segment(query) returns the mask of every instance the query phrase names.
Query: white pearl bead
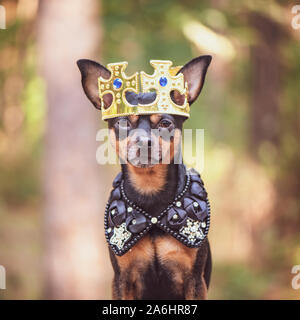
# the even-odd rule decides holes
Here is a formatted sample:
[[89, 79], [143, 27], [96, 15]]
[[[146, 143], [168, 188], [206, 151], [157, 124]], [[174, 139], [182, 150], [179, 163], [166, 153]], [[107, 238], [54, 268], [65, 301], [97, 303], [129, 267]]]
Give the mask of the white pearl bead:
[[152, 217], [151, 219], [151, 223], [156, 224], [158, 220], [157, 219], [156, 217]]
[[182, 205], [180, 201], [177, 201], [176, 204], [177, 207], [181, 207], [181, 205]]

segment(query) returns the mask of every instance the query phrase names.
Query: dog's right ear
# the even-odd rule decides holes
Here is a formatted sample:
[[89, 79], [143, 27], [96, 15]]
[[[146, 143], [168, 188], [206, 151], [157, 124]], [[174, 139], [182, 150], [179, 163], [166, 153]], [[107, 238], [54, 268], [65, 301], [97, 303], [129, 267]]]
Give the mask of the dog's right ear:
[[[93, 104], [97, 109], [101, 109], [101, 101], [99, 95], [98, 83], [98, 79], [100, 76], [105, 79], [109, 79], [111, 75], [110, 71], [100, 64], [94, 61], [85, 59], [77, 60], [78, 69], [79, 67], [82, 77], [82, 85], [85, 93], [88, 98]], [[109, 107], [112, 102], [112, 98], [111, 94], [107, 94], [103, 96], [104, 107]]]
[[[178, 72], [183, 74], [184, 78], [188, 85], [188, 101], [190, 105], [196, 100], [200, 93], [202, 89], [208, 67], [212, 59], [212, 57], [208, 55], [203, 55], [205, 56], [200, 56], [192, 60], [183, 66]], [[185, 97], [175, 90], [173, 93], [172, 100], [176, 103], [180, 105], [184, 102]]]

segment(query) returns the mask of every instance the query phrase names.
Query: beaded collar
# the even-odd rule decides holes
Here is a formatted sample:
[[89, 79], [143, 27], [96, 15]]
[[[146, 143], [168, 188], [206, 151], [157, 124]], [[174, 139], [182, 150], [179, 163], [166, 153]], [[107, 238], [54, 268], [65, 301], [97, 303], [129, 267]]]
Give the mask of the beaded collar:
[[105, 209], [104, 225], [105, 229], [105, 235], [108, 243], [115, 254], [121, 256], [134, 246], [151, 228], [157, 227], [169, 234], [188, 247], [194, 248], [198, 248], [206, 237], [208, 233], [210, 224], [210, 206], [202, 179], [195, 169], [191, 169], [186, 172], [185, 187], [177, 194], [173, 202], [166, 207], [163, 211], [154, 216], [148, 213], [137, 205], [127, 197], [124, 188], [124, 181], [121, 171], [113, 182], [113, 189]]

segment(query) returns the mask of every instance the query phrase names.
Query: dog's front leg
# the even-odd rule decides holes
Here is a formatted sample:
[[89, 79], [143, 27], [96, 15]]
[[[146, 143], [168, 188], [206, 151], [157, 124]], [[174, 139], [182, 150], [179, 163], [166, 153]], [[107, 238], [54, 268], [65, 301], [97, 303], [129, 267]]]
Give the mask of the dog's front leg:
[[113, 284], [113, 299], [128, 300], [133, 300], [141, 299], [143, 294], [144, 275], [147, 269], [152, 262], [154, 254], [153, 246], [149, 237], [150, 236], [146, 236], [138, 242], [131, 250], [122, 256], [117, 256], [111, 253], [111, 258], [115, 273]]
[[141, 299], [143, 291], [143, 285], [142, 276], [139, 269], [134, 266], [132, 266], [126, 270], [123, 270], [119, 276], [115, 276], [113, 284], [113, 299], [122, 300], [137, 300]]
[[206, 283], [203, 276], [200, 277], [200, 279], [196, 279], [192, 276], [187, 278], [184, 284], [184, 292], [185, 300], [206, 300], [207, 298], [207, 288]]

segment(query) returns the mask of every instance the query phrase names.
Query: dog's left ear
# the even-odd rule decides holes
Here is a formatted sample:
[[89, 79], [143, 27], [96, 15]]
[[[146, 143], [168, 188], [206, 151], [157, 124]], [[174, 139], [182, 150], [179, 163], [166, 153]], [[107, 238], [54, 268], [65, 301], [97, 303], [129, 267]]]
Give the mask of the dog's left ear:
[[[99, 95], [98, 83], [98, 79], [100, 76], [105, 79], [109, 79], [111, 75], [110, 71], [100, 64], [94, 61], [86, 59], [77, 60], [77, 64], [82, 76], [82, 85], [85, 93], [88, 98], [93, 104], [97, 109], [101, 109], [101, 101]], [[104, 107], [110, 106], [112, 99], [112, 94], [107, 94], [103, 96]]]
[[[188, 85], [188, 101], [190, 105], [196, 100], [200, 93], [202, 89], [208, 67], [212, 59], [212, 57], [208, 55], [200, 56], [192, 60], [182, 67], [177, 74], [181, 72], [184, 76], [184, 78]], [[178, 91], [175, 91], [173, 98], [178, 105], [183, 104], [182, 97]]]

